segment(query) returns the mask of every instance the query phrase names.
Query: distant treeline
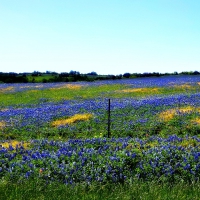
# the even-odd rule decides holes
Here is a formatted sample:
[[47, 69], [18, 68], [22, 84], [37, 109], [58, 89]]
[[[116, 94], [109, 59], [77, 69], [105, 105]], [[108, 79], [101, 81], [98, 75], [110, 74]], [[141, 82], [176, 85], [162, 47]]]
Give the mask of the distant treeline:
[[199, 75], [200, 73], [200, 72], [196, 71], [185, 72], [177, 73], [179, 72], [169, 73], [160, 73], [156, 72], [150, 73], [127, 73], [116, 75], [99, 75], [95, 72], [91, 72], [86, 74], [82, 74], [78, 71], [74, 71], [59, 73], [48, 71], [44, 72], [35, 71], [31, 73], [18, 73], [10, 72], [8, 73], [0, 72], [0, 83], [27, 83], [44, 82], [42, 83], [51, 82], [66, 82], [87, 81], [104, 80], [108, 80], [123, 79], [128, 78], [149, 77], [156, 77], [174, 75]]

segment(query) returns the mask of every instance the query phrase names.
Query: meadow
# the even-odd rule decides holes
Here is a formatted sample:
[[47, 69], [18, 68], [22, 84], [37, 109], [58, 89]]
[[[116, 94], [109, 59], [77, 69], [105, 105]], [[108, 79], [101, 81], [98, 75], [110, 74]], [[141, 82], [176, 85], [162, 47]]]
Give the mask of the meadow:
[[[10, 199], [53, 199], [56, 195], [58, 199], [63, 199], [67, 195], [74, 199], [117, 199], [188, 199], [198, 199], [199, 192], [200, 162], [200, 75], [194, 76], [169, 76], [153, 78], [145, 78], [114, 80], [90, 82], [58, 83], [0, 84], [0, 197]], [[111, 137], [108, 138], [108, 98], [111, 103], [111, 120], [110, 129]], [[145, 188], [148, 192], [144, 192]]]

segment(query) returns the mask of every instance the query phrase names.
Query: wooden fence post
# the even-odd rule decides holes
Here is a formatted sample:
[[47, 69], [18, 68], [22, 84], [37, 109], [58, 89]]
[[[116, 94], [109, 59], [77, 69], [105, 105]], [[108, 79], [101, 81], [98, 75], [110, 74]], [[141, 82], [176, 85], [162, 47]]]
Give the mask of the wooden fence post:
[[110, 116], [110, 99], [108, 99], [108, 138], [110, 138], [110, 121], [111, 123]]

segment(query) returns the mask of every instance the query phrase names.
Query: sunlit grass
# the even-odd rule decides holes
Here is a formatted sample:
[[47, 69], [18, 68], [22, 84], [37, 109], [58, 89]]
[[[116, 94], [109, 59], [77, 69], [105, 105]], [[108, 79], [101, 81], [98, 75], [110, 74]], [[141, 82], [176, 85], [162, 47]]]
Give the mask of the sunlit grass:
[[51, 125], [55, 127], [69, 125], [74, 123], [78, 121], [85, 121], [91, 119], [89, 118], [93, 118], [91, 117], [94, 115], [90, 114], [86, 113], [88, 114], [77, 114], [66, 119], [62, 119], [53, 121], [51, 124]]
[[130, 93], [142, 93], [143, 94], [144, 93], [149, 94], [154, 93], [152, 94], [159, 93], [159, 88], [127, 88], [129, 89], [124, 89], [119, 92]]
[[37, 93], [39, 91], [35, 89], [36, 90], [29, 90], [29, 93]]
[[0, 109], [0, 112], [4, 112], [8, 110], [9, 109]]
[[192, 88], [192, 86], [188, 84], [185, 84], [181, 85], [174, 85], [173, 87], [177, 88], [188, 89]]
[[54, 88], [53, 87], [49, 89], [55, 91], [55, 90], [66, 89], [64, 88], [72, 90], [78, 90], [84, 86], [81, 85], [71, 84], [67, 84], [60, 87], [56, 88]]
[[162, 94], [162, 92], [163, 88], [156, 88], [158, 87], [154, 88], [147, 87], [145, 88], [127, 88], [119, 90], [117, 90], [112, 94], [110, 95], [117, 98], [130, 97], [134, 98], [135, 97], [143, 97], [155, 95]]
[[41, 85], [37, 85], [27, 86], [20, 86], [20, 88], [43, 88], [43, 87], [42, 83]]
[[128, 97], [129, 97], [133, 98], [153, 96], [156, 95], [169, 95], [178, 94], [183, 93], [181, 94], [187, 93], [188, 95], [193, 93], [200, 89], [198, 85], [194, 85], [185, 84], [181, 85], [177, 85], [165, 87], [154, 87], [136, 88], [130, 88], [127, 84], [127, 88], [114, 91], [114, 92], [109, 94], [113, 97], [119, 98]]
[[189, 147], [190, 146], [194, 147], [198, 145], [198, 142], [197, 141], [193, 139], [188, 139], [190, 140], [183, 140], [183, 141], [179, 143], [179, 146], [185, 147]]
[[0, 121], [0, 130], [3, 130], [5, 128], [6, 124], [4, 121]]
[[0, 88], [0, 93], [9, 92], [7, 91], [11, 91], [15, 88], [13, 87], [9, 87], [5, 88]]
[[196, 118], [192, 120], [191, 121], [191, 122], [197, 125], [200, 125], [200, 118]]

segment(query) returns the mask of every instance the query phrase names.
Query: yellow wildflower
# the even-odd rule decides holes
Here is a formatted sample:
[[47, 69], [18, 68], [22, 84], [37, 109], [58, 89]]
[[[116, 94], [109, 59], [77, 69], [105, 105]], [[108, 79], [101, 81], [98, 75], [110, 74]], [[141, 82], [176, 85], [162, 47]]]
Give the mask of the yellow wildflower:
[[173, 120], [173, 118], [175, 114], [175, 110], [171, 109], [170, 110], [164, 111], [159, 114], [159, 118], [163, 120], [164, 121], [170, 121], [172, 118]]
[[30, 145], [29, 144], [28, 142], [22, 142], [14, 140], [11, 140], [11, 141], [0, 143], [1, 146], [5, 148], [9, 148], [9, 146], [13, 146], [11, 147], [16, 148], [18, 145], [18, 147], [23, 146], [25, 148], [26, 148]]
[[181, 113], [188, 113], [194, 111], [194, 107], [188, 106], [189, 107], [180, 108], [179, 111]]
[[60, 126], [64, 126], [65, 125], [74, 123], [78, 121], [84, 121], [89, 120], [92, 116], [92, 114], [77, 114], [75, 115], [70, 117], [66, 119], [62, 119], [53, 121], [51, 125], [56, 127]]
[[184, 107], [175, 109], [171, 109], [164, 111], [160, 113], [159, 114], [159, 118], [165, 121], [168, 121], [172, 119], [177, 115], [179, 114], [177, 113], [181, 113], [184, 114], [192, 112], [199, 111], [199, 109], [194, 108], [196, 107], [186, 106], [188, 107]]

